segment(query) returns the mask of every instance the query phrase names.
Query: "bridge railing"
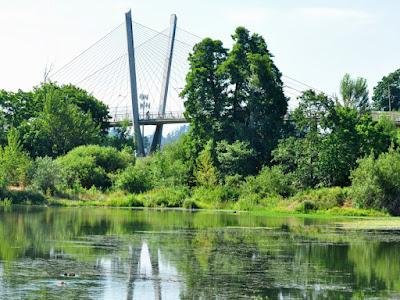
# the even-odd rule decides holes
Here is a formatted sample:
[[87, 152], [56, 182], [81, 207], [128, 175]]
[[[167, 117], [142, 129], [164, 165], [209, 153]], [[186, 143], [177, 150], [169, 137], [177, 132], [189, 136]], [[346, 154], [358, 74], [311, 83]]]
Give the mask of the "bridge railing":
[[[166, 120], [181, 120], [185, 118], [183, 112], [177, 111], [168, 111], [163, 114], [156, 112], [143, 112], [139, 114], [139, 121]], [[130, 107], [121, 107], [119, 108], [111, 109], [110, 116], [111, 116], [110, 123], [117, 123], [126, 120], [132, 121], [132, 112]]]
[[149, 112], [145, 113], [141, 113], [139, 116], [139, 120], [153, 120], [178, 119], [183, 119], [185, 118], [183, 112], [175, 111], [171, 111], [167, 112], [163, 113], [165, 114], [157, 113], [153, 113]]

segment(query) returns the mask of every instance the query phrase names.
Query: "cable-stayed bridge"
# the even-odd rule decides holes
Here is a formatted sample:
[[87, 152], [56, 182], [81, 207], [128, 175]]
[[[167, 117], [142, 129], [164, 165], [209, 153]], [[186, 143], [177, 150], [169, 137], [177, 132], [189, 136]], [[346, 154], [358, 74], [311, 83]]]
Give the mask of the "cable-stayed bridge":
[[[163, 125], [187, 123], [183, 114], [184, 110], [184, 101], [179, 95], [185, 84], [185, 77], [189, 68], [188, 57], [194, 46], [201, 38], [177, 26], [177, 15], [171, 15], [169, 26], [161, 32], [133, 21], [131, 11], [125, 13], [125, 22], [120, 24], [62, 67], [49, 76], [51, 80], [60, 84], [72, 84], [84, 89], [109, 106], [112, 126], [117, 126], [118, 122], [127, 119], [133, 125], [137, 155], [142, 156], [146, 155], [143, 143], [144, 128], [142, 133], [140, 129], [147, 125], [156, 126], [150, 152], [155, 151], [161, 144]], [[318, 90], [296, 79], [283, 75], [284, 87], [285, 94], [294, 101], [304, 90], [311, 89]]]

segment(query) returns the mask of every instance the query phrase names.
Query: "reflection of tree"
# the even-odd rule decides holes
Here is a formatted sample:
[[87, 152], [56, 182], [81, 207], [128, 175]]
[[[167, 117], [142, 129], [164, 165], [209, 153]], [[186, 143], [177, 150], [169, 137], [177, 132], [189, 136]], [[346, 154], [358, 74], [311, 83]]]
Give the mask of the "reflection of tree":
[[[163, 278], [160, 273], [160, 261], [166, 261], [178, 270], [177, 284], [183, 283], [180, 294], [182, 299], [215, 298], [264, 297], [277, 298], [281, 296], [304, 298], [322, 297], [331, 298], [341, 297], [346, 298], [361, 294], [375, 295], [380, 290], [400, 291], [400, 260], [398, 242], [386, 241], [387, 236], [380, 234], [373, 235], [374, 241], [370, 239], [372, 233], [364, 234], [342, 231], [322, 226], [330, 221], [312, 219], [256, 217], [249, 214], [239, 215], [207, 212], [195, 213], [172, 211], [134, 211], [118, 209], [63, 209], [13, 208], [11, 212], [3, 213], [0, 209], [0, 260], [4, 260], [3, 267], [2, 284], [17, 290], [26, 283], [26, 277], [35, 282], [41, 282], [56, 277], [67, 267], [73, 270], [78, 269], [88, 284], [83, 284], [73, 291], [73, 298], [85, 297], [95, 281], [100, 287], [102, 283], [98, 276], [106, 276], [102, 268], [92, 269], [98, 259], [105, 257], [111, 258], [121, 265], [111, 269], [111, 276], [119, 277], [122, 271], [127, 298], [132, 299], [134, 291], [134, 283], [138, 276], [138, 263], [143, 242], [148, 244], [152, 273], [151, 278], [156, 298], [161, 299]], [[34, 269], [25, 269], [38, 261], [42, 263]], [[16, 276], [22, 271], [28, 273], [21, 277]], [[50, 299], [53, 295], [46, 292], [46, 297]], [[46, 290], [46, 286], [39, 286], [40, 290]], [[131, 244], [132, 251], [126, 251]]]

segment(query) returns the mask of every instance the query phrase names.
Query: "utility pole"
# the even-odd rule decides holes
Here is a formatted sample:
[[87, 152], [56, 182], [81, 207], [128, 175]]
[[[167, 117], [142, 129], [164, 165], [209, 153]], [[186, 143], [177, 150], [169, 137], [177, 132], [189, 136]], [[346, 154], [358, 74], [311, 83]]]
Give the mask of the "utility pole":
[[[166, 56], [163, 75], [163, 80], [161, 92], [160, 103], [159, 115], [164, 117], [165, 113], [166, 105], [168, 93], [169, 82], [171, 70], [173, 54], [175, 41], [177, 18], [174, 13], [170, 18], [170, 25], [169, 40], [167, 56]], [[153, 139], [150, 149], [150, 153], [154, 152], [160, 147], [161, 143], [162, 136], [163, 124], [158, 124], [156, 128]]]
[[138, 106], [137, 83], [136, 76], [135, 59], [134, 44], [132, 24], [131, 9], [125, 15], [126, 30], [127, 34], [128, 54], [129, 60], [130, 82], [131, 96], [132, 110], [133, 120], [132, 120], [134, 131], [135, 144], [136, 152], [137, 156], [145, 156], [145, 154], [142, 135], [141, 134], [139, 122], [139, 110]]
[[389, 107], [389, 111], [391, 111], [391, 92], [390, 85], [388, 85], [388, 93]]

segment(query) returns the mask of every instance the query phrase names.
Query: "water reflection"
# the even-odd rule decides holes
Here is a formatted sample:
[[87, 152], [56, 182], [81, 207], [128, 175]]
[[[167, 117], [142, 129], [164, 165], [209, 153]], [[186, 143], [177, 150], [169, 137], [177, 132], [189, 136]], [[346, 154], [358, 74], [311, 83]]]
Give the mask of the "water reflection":
[[15, 207], [6, 209], [0, 207], [0, 299], [110, 299], [215, 299], [250, 298], [259, 299], [296, 298], [300, 299], [339, 298], [398, 297], [400, 288], [400, 237], [395, 231], [366, 231], [344, 230], [331, 221], [314, 219], [257, 217], [246, 214], [200, 212], [196, 213], [176, 211], [136, 211], [117, 209], [67, 209]]

